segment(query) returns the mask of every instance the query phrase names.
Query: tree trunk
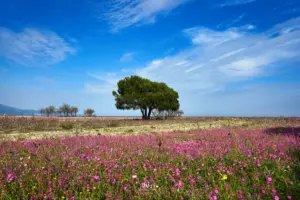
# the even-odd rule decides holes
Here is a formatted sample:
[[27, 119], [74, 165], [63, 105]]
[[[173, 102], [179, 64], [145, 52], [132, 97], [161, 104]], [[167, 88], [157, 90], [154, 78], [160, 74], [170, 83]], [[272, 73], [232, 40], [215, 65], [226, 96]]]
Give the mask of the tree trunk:
[[150, 119], [152, 110], [150, 107], [149, 110], [146, 106], [145, 108], [142, 108], [140, 109], [142, 114], [142, 119], [146, 120]]
[[147, 118], [150, 119], [151, 118], [151, 114], [152, 110], [150, 107], [149, 110]]
[[[141, 108], [142, 115], [142, 119], [147, 120], [149, 119], [148, 114], [146, 106], [145, 108]], [[149, 111], [150, 111], [150, 110], [149, 109]]]
[[142, 118], [143, 120], [145, 116], [144, 112], [145, 113], [144, 109], [142, 108], [140, 108], [140, 110], [142, 114]]

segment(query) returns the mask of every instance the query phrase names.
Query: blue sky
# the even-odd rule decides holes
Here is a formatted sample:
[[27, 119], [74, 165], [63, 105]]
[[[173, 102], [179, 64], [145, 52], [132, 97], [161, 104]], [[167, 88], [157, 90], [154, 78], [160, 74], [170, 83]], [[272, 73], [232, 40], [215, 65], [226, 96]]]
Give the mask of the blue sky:
[[114, 99], [111, 93], [119, 79], [134, 74], [156, 81], [165, 82], [179, 92], [181, 107], [187, 115], [223, 115], [246, 116], [300, 116], [300, 2], [296, 0], [168, 0], [108, 0], [104, 1], [90, 0], [46, 0], [42, 1], [34, 0], [23, 1], [19, 0], [0, 0], [0, 103], [20, 108], [37, 109], [51, 104], [57, 106], [65, 102], [77, 106], [82, 110], [88, 107], [94, 108], [98, 115], [140, 115], [137, 111], [118, 111], [114, 105]]

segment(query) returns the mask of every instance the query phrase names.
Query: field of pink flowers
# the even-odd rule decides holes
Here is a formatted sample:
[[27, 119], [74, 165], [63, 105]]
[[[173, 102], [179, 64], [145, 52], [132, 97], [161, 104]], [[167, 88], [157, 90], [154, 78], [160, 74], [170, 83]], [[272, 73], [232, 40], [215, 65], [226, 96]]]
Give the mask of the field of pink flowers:
[[8, 141], [0, 144], [0, 199], [141, 199], [276, 199], [300, 199], [300, 137], [293, 135], [270, 135], [261, 130], [249, 130], [237, 129], [232, 131], [224, 128], [181, 133], [169, 133], [134, 136], [100, 136], [68, 137], [52, 139], [20, 141]]

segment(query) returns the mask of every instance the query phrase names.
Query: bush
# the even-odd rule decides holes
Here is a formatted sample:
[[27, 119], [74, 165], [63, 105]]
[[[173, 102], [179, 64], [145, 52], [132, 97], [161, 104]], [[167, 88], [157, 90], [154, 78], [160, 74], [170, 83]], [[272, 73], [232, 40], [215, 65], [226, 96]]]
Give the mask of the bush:
[[173, 111], [171, 110], [164, 110], [162, 111], [158, 110], [154, 110], [152, 113], [153, 119], [161, 120], [169, 118], [181, 117], [184, 113], [182, 110]]

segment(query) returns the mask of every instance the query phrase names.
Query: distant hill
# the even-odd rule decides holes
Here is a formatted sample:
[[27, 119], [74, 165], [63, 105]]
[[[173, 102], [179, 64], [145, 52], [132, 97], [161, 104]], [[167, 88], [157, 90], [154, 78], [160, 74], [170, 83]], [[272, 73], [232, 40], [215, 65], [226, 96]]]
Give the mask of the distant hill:
[[0, 105], [0, 115], [5, 115], [3, 114], [10, 115], [27, 116], [37, 115], [39, 114], [38, 111], [34, 110], [20, 109], [8, 106], [1, 104]]

